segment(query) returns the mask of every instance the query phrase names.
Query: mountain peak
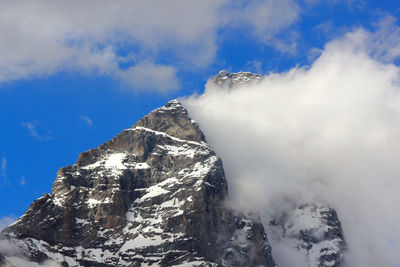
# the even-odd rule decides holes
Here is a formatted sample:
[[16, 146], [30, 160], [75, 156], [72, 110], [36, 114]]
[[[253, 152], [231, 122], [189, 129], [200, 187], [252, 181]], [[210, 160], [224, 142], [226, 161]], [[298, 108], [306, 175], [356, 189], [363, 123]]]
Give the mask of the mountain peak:
[[250, 72], [244, 72], [230, 73], [226, 70], [222, 70], [213, 78], [213, 82], [219, 86], [222, 87], [226, 88], [230, 88], [238, 86], [242, 84], [257, 82], [260, 82], [263, 78], [264, 77], [259, 74], [254, 74]]
[[178, 138], [188, 141], [205, 142], [206, 140], [204, 135], [200, 129], [198, 124], [193, 120], [189, 117], [187, 111], [177, 99], [175, 99], [168, 102], [164, 106], [154, 110], [135, 124], [130, 129], [134, 129], [138, 127], [142, 127], [150, 129], [154, 131], [163, 132], [172, 136]]
[[241, 215], [226, 207], [227, 185], [222, 162], [205, 142], [205, 137], [195, 122], [189, 118], [187, 112], [177, 100], [172, 100], [162, 107], [155, 110], [105, 144], [81, 154], [74, 165], [61, 168], [53, 185], [52, 192], [34, 201], [22, 217], [1, 232], [5, 239], [21, 248], [21, 253], [31, 260], [40, 262], [49, 258], [68, 266], [141, 266], [145, 265], [166, 266], [275, 266], [263, 226], [260, 221]]

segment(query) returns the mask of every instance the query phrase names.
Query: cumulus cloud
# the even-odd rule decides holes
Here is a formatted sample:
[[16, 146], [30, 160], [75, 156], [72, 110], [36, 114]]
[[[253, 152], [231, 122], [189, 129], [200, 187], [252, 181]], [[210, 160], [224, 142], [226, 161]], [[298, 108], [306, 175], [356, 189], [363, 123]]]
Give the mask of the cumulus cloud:
[[[267, 44], [274, 46], [279, 50], [292, 53], [296, 50], [296, 42], [297, 36], [294, 31], [287, 31], [288, 27], [298, 20], [301, 9], [298, 3], [292, 0], [283, 0], [279, 1], [269, 0], [257, 0], [255, 1], [238, 1], [232, 8], [228, 9], [226, 20], [231, 27], [235, 27], [244, 28], [250, 32], [258, 40]], [[278, 38], [277, 35], [286, 33], [285, 38]]]
[[[255, 210], [262, 213], [264, 222], [286, 207], [287, 202], [300, 204], [317, 201], [326, 202], [336, 209], [341, 220], [349, 250], [346, 256], [346, 266], [358, 267], [365, 266], [397, 266], [400, 262], [400, 216], [398, 212], [400, 208], [399, 180], [400, 166], [397, 161], [400, 155], [400, 68], [389, 62], [399, 56], [396, 41], [385, 43], [380, 38], [384, 36], [389, 40], [396, 40], [400, 37], [399, 29], [391, 18], [386, 18], [374, 32], [357, 29], [327, 44], [311, 66], [294, 68], [284, 73], [270, 73], [261, 83], [245, 85], [229, 90], [215, 86], [211, 81], [207, 85], [204, 95], [191, 97], [183, 101], [192, 117], [199, 122], [209, 141], [223, 161], [230, 188], [232, 205], [243, 210]], [[280, 266], [297, 259], [287, 259], [290, 248], [285, 244], [273, 247], [273, 253]]]
[[123, 82], [129, 84], [128, 88], [133, 88], [137, 90], [157, 91], [162, 92], [173, 91], [179, 89], [180, 85], [179, 81], [176, 76], [176, 70], [170, 66], [156, 65], [152, 63], [148, 62], [143, 63], [132, 67], [126, 70], [121, 74], [121, 78]]
[[[177, 86], [175, 74], [177, 66], [189, 66], [193, 68], [202, 68], [213, 62], [218, 48], [217, 32], [223, 28], [249, 26], [258, 38], [269, 39], [281, 29], [294, 22], [299, 12], [298, 6], [291, 0], [280, 1], [266, 0], [243, 1], [240, 7], [235, 7], [235, 2], [228, 0], [207, 0], [203, 1], [187, 0], [111, 1], [83, 2], [78, 5], [74, 2], [58, 2], [42, 0], [34, 3], [30, 1], [10, 1], [1, 1], [0, 9], [0, 83], [40, 76], [48, 76], [61, 71], [76, 71], [86, 74], [109, 75], [117, 79], [121, 78], [129, 84], [134, 85], [142, 82], [132, 82], [132, 77], [127, 77], [131, 73], [143, 72], [143, 67], [147, 66], [151, 69], [146, 72], [147, 76], [155, 67], [163, 74], [169, 85], [162, 88], [166, 90], [175, 90]], [[157, 63], [148, 63], [160, 58], [168, 52], [170, 62], [164, 66]]]

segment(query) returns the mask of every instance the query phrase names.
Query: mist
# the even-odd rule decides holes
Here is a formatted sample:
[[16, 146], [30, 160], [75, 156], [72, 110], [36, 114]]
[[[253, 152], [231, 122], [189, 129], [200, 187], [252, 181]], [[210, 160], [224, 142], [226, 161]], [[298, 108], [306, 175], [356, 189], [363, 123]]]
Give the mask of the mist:
[[[294, 203], [298, 205], [315, 201], [327, 203], [336, 210], [341, 221], [348, 249], [345, 259], [345, 266], [395, 266], [400, 264], [400, 163], [400, 68], [392, 63], [398, 56], [397, 42], [388, 42], [383, 45], [381, 35], [396, 34], [400, 31], [389, 31], [384, 23], [374, 32], [357, 29], [325, 45], [320, 54], [310, 66], [297, 67], [283, 73], [270, 73], [259, 83], [252, 83], [230, 88], [221, 88], [209, 81], [203, 95], [195, 95], [181, 100], [191, 117], [199, 123], [210, 144], [223, 161], [228, 182], [231, 205], [239, 210], [260, 212], [264, 222]], [[287, 253], [294, 250], [288, 245], [272, 246], [274, 256], [279, 266], [283, 267], [299, 261], [300, 255]], [[391, 36], [386, 40], [398, 40], [398, 36]]]

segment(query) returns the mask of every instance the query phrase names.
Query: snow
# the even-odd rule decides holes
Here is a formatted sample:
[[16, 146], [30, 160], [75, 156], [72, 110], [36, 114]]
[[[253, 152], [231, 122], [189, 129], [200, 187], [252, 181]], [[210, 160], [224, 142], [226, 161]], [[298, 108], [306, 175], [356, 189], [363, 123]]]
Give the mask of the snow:
[[210, 187], [215, 187], [215, 186], [207, 182], [204, 182], [204, 184]]
[[88, 206], [92, 208], [93, 207], [97, 205], [107, 203], [111, 203], [111, 199], [107, 197], [103, 200], [100, 200], [92, 198], [89, 198], [87, 201]]
[[169, 107], [165, 106], [161, 107], [153, 111], [161, 112], [162, 113], [164, 111], [169, 110], [173, 110], [178, 108], [182, 108], [182, 107], [179, 101], [175, 99], [170, 101], [167, 103], [171, 105], [167, 106]]
[[322, 217], [321, 212], [325, 212], [329, 210], [326, 206], [319, 206], [309, 205], [302, 208], [297, 208], [292, 216], [285, 225], [285, 227], [287, 230], [287, 235], [292, 236], [290, 235], [295, 235], [301, 231], [309, 230], [313, 232], [313, 235], [319, 238], [322, 238], [325, 232], [331, 228], [322, 221]]
[[194, 261], [187, 261], [181, 264], [172, 265], [172, 266], [177, 267], [184, 267], [201, 266], [217, 266], [217, 264], [212, 264], [205, 261], [200, 261], [196, 260]]
[[147, 163], [143, 162], [141, 163], [136, 163], [135, 168], [136, 169], [149, 169], [150, 167]]
[[169, 193], [169, 191], [164, 189], [158, 184], [153, 186], [152, 186], [146, 189], [146, 194], [140, 198], [134, 201], [139, 203], [149, 198], [151, 198], [168, 193]]
[[[338, 239], [328, 240], [323, 240], [323, 241], [313, 245], [313, 246], [308, 252], [308, 256], [310, 264], [311, 267], [316, 267], [320, 266], [320, 259], [322, 255], [328, 255], [336, 253], [338, 253], [340, 249], [340, 244], [341, 240], [337, 238]], [[335, 263], [334, 259], [333, 261], [328, 262], [324, 262], [325, 266], [333, 266]]]
[[105, 162], [104, 166], [108, 168], [126, 169], [126, 165], [125, 167], [122, 163], [122, 161], [125, 159], [126, 155], [125, 153], [114, 153], [116, 154], [111, 154], [105, 161]]
[[165, 145], [158, 145], [159, 148], [167, 152], [168, 155], [175, 156], [184, 156], [190, 158], [194, 158], [195, 155], [206, 155], [210, 153], [209, 149], [205, 150], [199, 149], [198, 147], [194, 148], [189, 147], [186, 143], [181, 146]]
[[162, 186], [169, 185], [169, 187], [173, 185], [173, 184], [180, 183], [178, 179], [174, 177], [170, 177], [172, 178], [168, 178], [163, 181], [159, 183], [158, 182], [158, 186]]
[[173, 140], [177, 142], [184, 143], [192, 144], [195, 145], [205, 147], [209, 149], [209, 145], [207, 143], [203, 142], [200, 143], [200, 142], [185, 140], [166, 134], [168, 133], [156, 131], [145, 127], [137, 126], [136, 127], [127, 129], [126, 130], [130, 131], [134, 131], [138, 130], [150, 132], [156, 135], [159, 135]]
[[123, 252], [140, 248], [151, 246], [156, 246], [160, 245], [164, 243], [164, 240], [159, 235], [155, 235], [152, 237], [146, 237], [141, 234], [139, 234], [136, 238], [126, 241], [122, 247], [120, 248], [119, 252]]
[[53, 201], [54, 204], [61, 207], [63, 206], [63, 201], [64, 203], [63, 199], [56, 196], [54, 196]]
[[92, 164], [85, 166], [82, 167], [82, 169], [87, 169], [89, 170], [97, 168], [103, 166], [107, 169], [111, 171], [113, 175], [119, 175], [123, 172], [120, 171], [128, 168], [123, 164], [123, 162], [128, 154], [125, 153], [111, 153], [113, 154], [109, 154], [102, 159]]
[[85, 225], [86, 224], [90, 224], [90, 222], [86, 219], [84, 219], [76, 218], [76, 224], [80, 224]]

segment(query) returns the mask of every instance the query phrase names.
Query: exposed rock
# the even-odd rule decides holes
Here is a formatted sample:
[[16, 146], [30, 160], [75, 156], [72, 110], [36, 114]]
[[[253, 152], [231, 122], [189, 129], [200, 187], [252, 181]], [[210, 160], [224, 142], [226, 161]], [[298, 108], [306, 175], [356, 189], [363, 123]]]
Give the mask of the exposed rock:
[[261, 75], [248, 72], [246, 72], [230, 73], [224, 70], [222, 70], [214, 77], [213, 82], [219, 86], [225, 88], [232, 88], [238, 86], [242, 85], [240, 84], [256, 83], [260, 82], [263, 78]]
[[278, 238], [290, 240], [294, 247], [301, 251], [303, 251], [311, 267], [327, 267], [325, 266], [339, 267], [343, 262], [343, 255], [346, 249], [346, 245], [340, 221], [339, 220], [336, 211], [325, 204], [316, 204], [306, 204], [296, 207], [292, 212], [284, 213], [271, 221], [269, 227], [273, 232], [273, 238]]
[[19, 246], [25, 255], [32, 260], [39, 262], [49, 258], [68, 266], [136, 266], [152, 264], [166, 266], [185, 264], [192, 266], [198, 265], [247, 266], [275, 266], [263, 226], [259, 221], [235, 213], [224, 206], [224, 201], [227, 196], [227, 185], [221, 160], [215, 154], [208, 145], [203, 134], [178, 101], [174, 100], [169, 102], [163, 107], [153, 111], [130, 128], [122, 131], [119, 135], [95, 149], [82, 153], [75, 165], [63, 167], [59, 170], [51, 192], [34, 201], [22, 217], [13, 224], [3, 230], [4, 236], [11, 242]]

